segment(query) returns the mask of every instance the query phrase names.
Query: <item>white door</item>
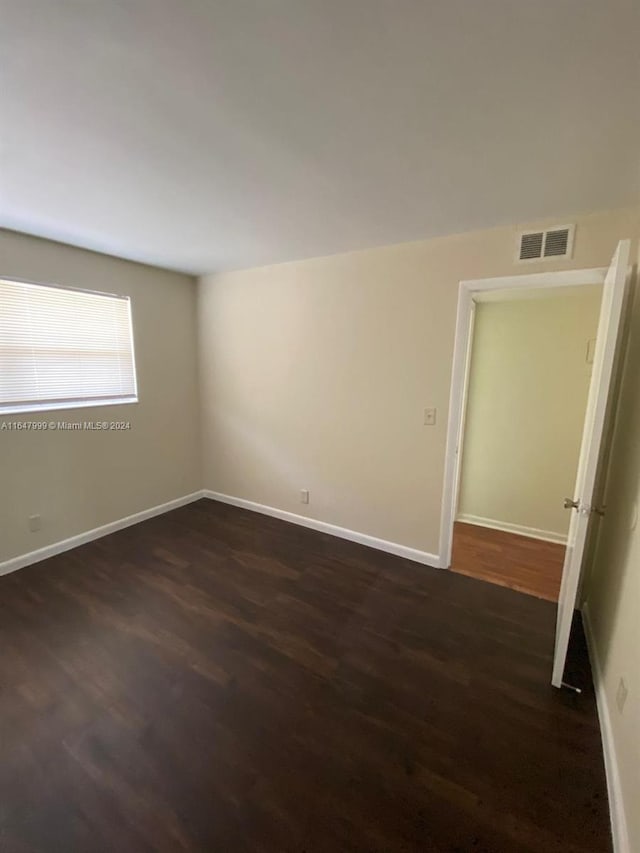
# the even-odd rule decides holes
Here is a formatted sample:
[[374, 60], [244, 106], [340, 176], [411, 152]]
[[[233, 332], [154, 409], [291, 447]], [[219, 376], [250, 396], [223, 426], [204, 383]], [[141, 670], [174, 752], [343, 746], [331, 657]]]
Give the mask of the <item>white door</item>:
[[631, 241], [625, 240], [619, 243], [605, 278], [592, 371], [574, 495], [564, 503], [572, 511], [558, 606], [552, 683], [556, 688], [561, 686], [564, 672], [571, 626], [585, 553], [587, 533], [593, 507], [595, 483], [615, 354], [623, 305]]

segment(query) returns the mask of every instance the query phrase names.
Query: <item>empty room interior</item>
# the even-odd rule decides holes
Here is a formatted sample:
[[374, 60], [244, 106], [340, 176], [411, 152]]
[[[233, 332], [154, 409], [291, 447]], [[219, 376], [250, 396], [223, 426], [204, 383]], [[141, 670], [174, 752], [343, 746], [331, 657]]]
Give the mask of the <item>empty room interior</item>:
[[464, 0], [128, 0], [106, 3], [71, 0], [0, 0], [0, 852], [5, 853], [180, 853], [638, 853], [640, 847], [640, 301], [636, 272], [640, 253], [640, 5], [629, 0], [520, 3]]

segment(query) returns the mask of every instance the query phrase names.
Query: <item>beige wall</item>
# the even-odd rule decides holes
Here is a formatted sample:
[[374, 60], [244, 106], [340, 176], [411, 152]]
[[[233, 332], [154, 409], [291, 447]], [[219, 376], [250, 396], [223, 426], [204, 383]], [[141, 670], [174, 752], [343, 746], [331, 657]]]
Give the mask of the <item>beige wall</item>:
[[[513, 263], [517, 227], [506, 227], [409, 244], [205, 277], [199, 285], [199, 325], [203, 439], [204, 487], [327, 522], [434, 554], [438, 552], [442, 483], [458, 282], [462, 279], [607, 265], [619, 239], [640, 233], [639, 208], [579, 217], [560, 217], [578, 223], [573, 260], [524, 266]], [[439, 409], [436, 426], [423, 426], [423, 409], [428, 405]], [[309, 506], [299, 503], [299, 489], [310, 489]]]
[[[0, 422], [12, 420], [129, 420], [133, 428], [125, 432], [24, 432], [0, 431], [0, 562], [182, 496], [200, 488], [196, 354], [195, 282], [189, 277], [10, 232], [0, 231], [0, 275], [131, 295], [140, 403], [136, 404], [0, 417]], [[27, 528], [27, 516], [40, 513], [43, 529], [32, 534]]]
[[[636, 283], [629, 338], [612, 446], [607, 488], [603, 499], [608, 509], [601, 523], [590, 577], [585, 586], [585, 595], [592, 638], [602, 673], [602, 685], [610, 719], [629, 833], [629, 851], [640, 851], [640, 688], [640, 523], [636, 520], [640, 504], [640, 292]], [[616, 706], [616, 694], [620, 678], [624, 678], [628, 691], [628, 698], [621, 714]]]
[[476, 309], [464, 439], [458, 511], [466, 520], [482, 519], [537, 531], [539, 535], [566, 536], [570, 517], [561, 501], [573, 493], [591, 371], [587, 358], [587, 342], [596, 337], [602, 288], [596, 285], [530, 293], [528, 298], [478, 304]]

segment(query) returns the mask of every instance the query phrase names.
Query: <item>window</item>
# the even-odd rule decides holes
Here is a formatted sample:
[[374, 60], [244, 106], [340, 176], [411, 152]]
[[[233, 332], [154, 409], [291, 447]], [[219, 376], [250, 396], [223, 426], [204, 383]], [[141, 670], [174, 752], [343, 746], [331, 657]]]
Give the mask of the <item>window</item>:
[[0, 279], [0, 414], [137, 402], [137, 393], [130, 301], [129, 297], [4, 279]]

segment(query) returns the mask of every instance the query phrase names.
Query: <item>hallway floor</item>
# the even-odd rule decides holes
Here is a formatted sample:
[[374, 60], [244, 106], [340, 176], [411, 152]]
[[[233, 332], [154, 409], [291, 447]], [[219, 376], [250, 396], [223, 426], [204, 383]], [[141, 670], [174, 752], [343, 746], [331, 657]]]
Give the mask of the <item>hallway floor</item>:
[[452, 571], [535, 596], [553, 602], [558, 601], [566, 546], [519, 535], [461, 522], [455, 522], [454, 529]]

